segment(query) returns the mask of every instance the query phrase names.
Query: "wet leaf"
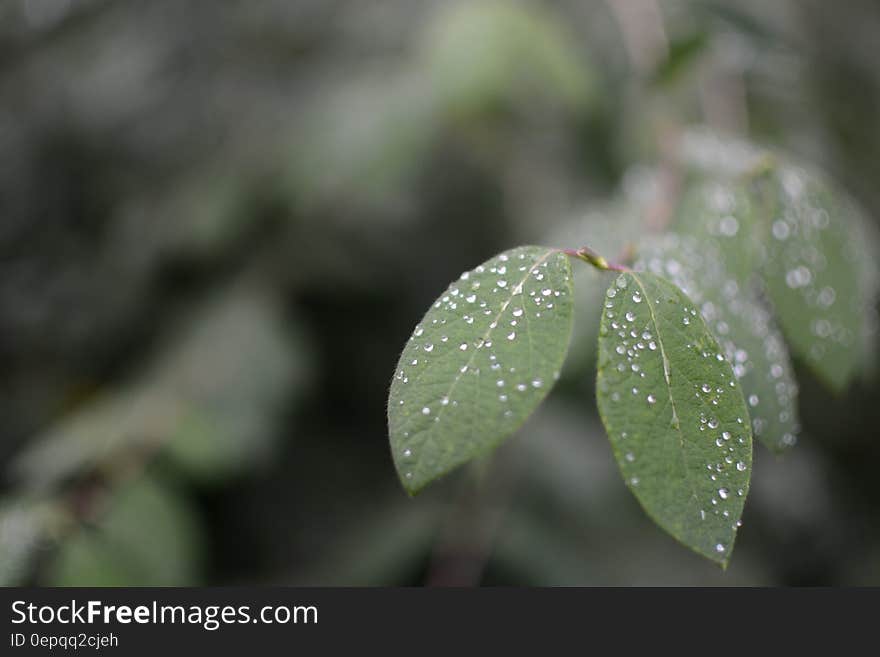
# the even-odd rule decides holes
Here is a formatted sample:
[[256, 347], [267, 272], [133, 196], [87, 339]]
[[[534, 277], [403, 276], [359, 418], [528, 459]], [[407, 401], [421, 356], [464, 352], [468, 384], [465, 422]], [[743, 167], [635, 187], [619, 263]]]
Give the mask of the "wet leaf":
[[797, 403], [798, 388], [785, 342], [770, 313], [753, 288], [725, 269], [721, 247], [715, 240], [671, 234], [643, 243], [639, 250], [640, 258], [635, 267], [666, 277], [688, 295], [713, 333], [742, 388], [748, 407], [754, 436], [770, 449], [778, 453], [795, 444], [799, 430]]
[[767, 256], [764, 268], [766, 288], [787, 339], [794, 352], [802, 356], [820, 378], [836, 390], [844, 389], [861, 367], [861, 347], [866, 308], [858, 264], [858, 248], [851, 237], [851, 218], [847, 216], [849, 205], [838, 198], [828, 185], [816, 175], [791, 165], [780, 165], [770, 176], [771, 186], [762, 212], [767, 232]]
[[404, 349], [393, 378], [388, 401], [389, 434], [393, 457], [403, 485], [411, 494], [456, 467], [493, 449], [520, 426], [547, 394], [558, 377], [569, 342], [572, 320], [572, 279], [569, 258], [554, 248], [527, 246], [507, 251], [464, 274], [440, 296], [416, 328]]
[[649, 516], [680, 542], [704, 556], [725, 566], [730, 557], [749, 484], [752, 458], [752, 439], [745, 402], [731, 367], [693, 302], [676, 286], [652, 273], [621, 273], [608, 289], [600, 330], [597, 396], [600, 413], [624, 479]]
[[674, 228], [679, 234], [696, 236], [702, 243], [711, 244], [724, 269], [739, 283], [744, 284], [749, 282], [761, 257], [760, 228], [755, 225], [757, 218], [749, 186], [742, 181], [730, 180], [720, 176], [692, 175], [682, 191], [682, 196], [674, 218]]
[[[622, 198], [616, 202], [604, 204], [595, 204], [577, 216], [555, 227], [546, 237], [546, 243], [568, 247], [578, 247], [587, 245], [598, 253], [606, 254], [611, 258], [618, 258], [624, 255], [641, 226], [644, 201], [628, 198]], [[598, 331], [606, 282], [606, 276], [595, 268], [581, 265], [573, 268], [573, 286], [576, 292], [572, 338], [563, 373], [563, 378], [569, 375], [580, 377], [587, 368], [595, 365]]]

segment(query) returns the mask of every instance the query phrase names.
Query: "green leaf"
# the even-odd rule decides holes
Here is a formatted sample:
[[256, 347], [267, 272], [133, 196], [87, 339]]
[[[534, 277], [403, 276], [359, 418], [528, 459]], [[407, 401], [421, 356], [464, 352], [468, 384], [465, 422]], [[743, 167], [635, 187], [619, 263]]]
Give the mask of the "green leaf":
[[535, 7], [522, 4], [488, 0], [479, 2], [443, 3], [428, 23], [429, 28], [420, 41], [423, 45], [424, 75], [430, 80], [433, 93], [441, 109], [455, 116], [471, 116], [540, 97], [575, 110], [588, 106], [596, 97], [595, 75], [587, 60], [577, 47], [578, 39], [566, 27]]
[[685, 168], [693, 172], [734, 179], [743, 177], [761, 168], [771, 156], [769, 151], [749, 141], [722, 136], [706, 127], [699, 126], [684, 131], [678, 145], [677, 157]]
[[722, 249], [716, 240], [669, 234], [661, 238], [648, 241], [641, 245], [635, 268], [666, 276], [693, 301], [721, 347], [739, 382], [748, 405], [753, 435], [774, 452], [781, 452], [795, 444], [799, 430], [797, 403], [798, 388], [784, 340], [770, 313], [751, 286], [740, 281], [725, 269]]
[[860, 369], [865, 307], [861, 276], [858, 267], [858, 249], [851, 236], [850, 206], [836, 195], [824, 181], [803, 169], [789, 165], [781, 165], [769, 175], [770, 188], [763, 216], [767, 230], [767, 255], [764, 270], [767, 292], [792, 349], [803, 357], [817, 375], [835, 390], [842, 390]]
[[653, 74], [653, 83], [659, 87], [668, 87], [684, 77], [684, 73], [692, 69], [711, 42], [709, 34], [705, 31], [698, 31], [684, 37], [673, 40], [670, 44], [668, 55]]
[[692, 235], [713, 246], [724, 268], [740, 284], [747, 284], [752, 277], [757, 263], [760, 244], [760, 230], [755, 225], [757, 219], [749, 187], [744, 183], [718, 176], [697, 175], [691, 176], [685, 185], [674, 219], [675, 231], [683, 235]]
[[134, 379], [98, 396], [52, 426], [12, 462], [13, 475], [34, 490], [49, 490], [65, 479], [91, 471], [127, 452], [163, 447], [176, 465], [189, 476], [205, 482], [215, 482], [271, 460], [277, 447], [279, 419], [300, 397], [308, 382], [311, 367], [306, 336], [294, 325], [285, 322], [275, 301], [256, 290], [249, 281], [240, 281], [193, 309], [190, 316], [179, 320], [180, 328], [161, 348], [157, 356]]
[[649, 516], [680, 542], [702, 555], [725, 566], [730, 557], [749, 484], [752, 458], [752, 440], [746, 406], [732, 369], [692, 301], [673, 284], [653, 274], [629, 272], [620, 275], [606, 292], [605, 310], [600, 327], [597, 396], [600, 413], [624, 479]]
[[414, 331], [404, 349], [391, 384], [388, 411], [389, 433], [393, 457], [402, 483], [411, 495], [433, 480], [477, 456], [492, 450], [524, 422], [557, 381], [569, 341], [572, 322], [572, 275], [568, 257], [556, 249], [528, 245], [507, 251], [462, 275], [436, 301]]
[[[578, 247], [587, 244], [598, 253], [616, 258], [623, 255], [633, 237], [638, 234], [642, 221], [643, 202], [632, 198], [623, 197], [612, 202], [592, 205], [571, 219], [554, 227], [544, 238], [547, 243]], [[596, 355], [596, 346], [605, 288], [605, 274], [591, 266], [577, 266], [573, 272], [573, 286], [577, 293], [577, 301], [574, 305], [574, 321], [571, 345], [567, 355], [563, 376], [582, 376], [587, 367], [594, 367]], [[654, 179], [639, 179], [640, 184], [649, 185]]]
[[58, 586], [177, 586], [197, 584], [200, 578], [202, 542], [200, 523], [186, 500], [153, 478], [145, 477], [135, 481], [126, 483], [112, 493], [108, 509], [95, 526], [83, 526], [64, 542], [48, 570], [48, 584]]
[[[747, 273], [749, 260], [762, 270], [767, 295], [793, 352], [802, 357], [817, 375], [834, 390], [842, 390], [858, 372], [870, 370], [876, 343], [877, 321], [875, 306], [880, 285], [876, 243], [870, 239], [870, 229], [856, 205], [842, 192], [817, 175], [746, 141], [723, 138], [703, 128], [685, 131], [678, 154], [686, 169], [711, 176], [734, 193], [748, 196], [751, 211], [739, 200], [736, 206], [743, 210], [733, 215], [750, 238], [745, 247], [753, 256], [742, 260], [735, 252], [744, 253], [743, 247], [723, 251], [724, 260], [733, 259]], [[699, 220], [700, 214], [681, 207], [676, 228], [683, 233], [701, 229], [696, 221], [680, 221], [683, 215]], [[726, 266], [737, 272], [729, 261]]]

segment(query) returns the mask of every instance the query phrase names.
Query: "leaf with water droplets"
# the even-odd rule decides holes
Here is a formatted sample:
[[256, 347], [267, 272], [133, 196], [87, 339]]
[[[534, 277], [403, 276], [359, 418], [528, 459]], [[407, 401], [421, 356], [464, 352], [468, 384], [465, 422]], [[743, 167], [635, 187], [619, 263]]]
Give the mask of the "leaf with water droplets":
[[572, 322], [572, 279], [569, 258], [555, 249], [527, 245], [505, 252], [462, 275], [436, 301], [414, 331], [404, 349], [391, 384], [388, 406], [389, 435], [394, 461], [404, 487], [412, 494], [456, 467], [495, 448], [525, 421], [547, 394], [558, 377], [568, 347]]
[[675, 231], [683, 235], [692, 235], [713, 246], [724, 268], [737, 282], [746, 283], [752, 277], [760, 249], [759, 232], [755, 227], [756, 218], [749, 187], [741, 182], [720, 177], [693, 173], [684, 188], [674, 219]]
[[651, 273], [626, 272], [609, 287], [600, 328], [597, 396], [600, 413], [624, 479], [649, 516], [680, 542], [704, 556], [725, 566], [730, 558], [749, 484], [752, 458], [752, 438], [745, 401], [731, 367], [693, 302], [675, 285]]
[[781, 165], [763, 177], [766, 184], [762, 214], [767, 230], [767, 256], [764, 268], [766, 288], [784, 332], [793, 350], [802, 356], [818, 376], [836, 390], [843, 390], [860, 368], [863, 327], [865, 320], [865, 302], [858, 262], [858, 248], [851, 233], [852, 207], [841, 199], [817, 176], [795, 166]]
[[[641, 227], [644, 200], [627, 197], [623, 197], [611, 203], [591, 205], [588, 210], [580, 212], [569, 220], [558, 225], [546, 236], [546, 243], [580, 246], [588, 239], [590, 248], [599, 253], [614, 257], [624, 253], [633, 235], [637, 235]], [[586, 368], [595, 366], [597, 339], [605, 288], [605, 274], [593, 267], [579, 266], [573, 270], [573, 285], [577, 295], [577, 301], [574, 305], [574, 323], [571, 343], [563, 372], [563, 379], [568, 375], [581, 376]], [[654, 180], [644, 173], [633, 183], [642, 189], [651, 185]]]
[[732, 367], [747, 402], [754, 436], [774, 452], [780, 452], [795, 444], [799, 430], [797, 403], [798, 388], [786, 345], [770, 313], [751, 286], [726, 269], [720, 246], [715, 240], [669, 234], [659, 238], [647, 240], [641, 244], [635, 268], [666, 276], [692, 300], [722, 348], [722, 352]]

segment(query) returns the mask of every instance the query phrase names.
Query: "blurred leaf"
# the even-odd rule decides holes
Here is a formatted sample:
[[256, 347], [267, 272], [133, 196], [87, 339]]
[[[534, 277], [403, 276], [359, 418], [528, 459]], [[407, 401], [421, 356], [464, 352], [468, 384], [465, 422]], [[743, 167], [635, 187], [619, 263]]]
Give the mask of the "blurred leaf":
[[[876, 338], [876, 302], [880, 283], [877, 262], [880, 250], [859, 210], [843, 191], [831, 185], [819, 175], [745, 141], [725, 138], [704, 129], [687, 130], [681, 141], [680, 155], [684, 164], [712, 180], [688, 191], [676, 227], [682, 233], [697, 230], [718, 240], [726, 266], [739, 275], [747, 274], [750, 268], [759, 265], [766, 290], [792, 351], [804, 358], [813, 371], [834, 390], [841, 391], [858, 372], [872, 367]], [[724, 242], [741, 243], [738, 248], [724, 248]], [[707, 202], [700, 208], [702, 194]]]
[[622, 273], [606, 292], [607, 300], [600, 331], [597, 394], [600, 413], [624, 479], [649, 516], [679, 541], [700, 554], [725, 566], [730, 558], [749, 483], [752, 451], [747, 409], [731, 367], [691, 300], [671, 283], [651, 273]]
[[654, 74], [654, 83], [659, 86], [667, 86], [676, 82], [695, 62], [706, 49], [710, 42], [709, 34], [705, 31], [699, 31], [674, 40], [670, 43], [668, 55], [664, 61], [660, 64]]
[[[645, 241], [640, 247], [636, 268], [667, 277], [691, 299], [717, 340], [741, 387], [749, 406], [753, 435], [774, 452], [781, 452], [795, 443], [799, 429], [797, 406], [798, 389], [785, 343], [768, 310], [763, 305], [752, 287], [724, 269], [724, 263], [730, 261], [730, 253], [726, 259], [718, 243], [704, 238], [669, 234], [663, 237]], [[723, 247], [741, 252], [745, 245]]]
[[302, 135], [292, 150], [294, 157], [288, 173], [299, 203], [309, 210], [321, 202], [339, 203], [340, 198], [377, 202], [401, 189], [418, 171], [418, 163], [437, 134], [438, 124], [437, 109], [429, 79], [423, 76], [400, 73], [390, 79], [386, 70], [379, 76], [364, 75], [362, 80], [341, 89], [316, 107], [309, 117]]
[[286, 411], [293, 392], [304, 386], [309, 369], [303, 337], [282, 322], [278, 309], [266, 294], [244, 283], [205, 302], [137, 380], [95, 400], [51, 429], [17, 459], [14, 465], [16, 476], [33, 488], [48, 488], [71, 476], [108, 464], [128, 453], [165, 448], [177, 464], [190, 475], [205, 480], [232, 475], [269, 458], [273, 450], [280, 416]]
[[401, 356], [391, 387], [388, 408], [389, 433], [393, 457], [403, 485], [412, 494], [459, 465], [493, 449], [523, 423], [557, 381], [570, 338], [572, 314], [572, 282], [569, 258], [557, 250], [527, 245], [508, 251], [461, 275], [440, 297], [416, 327]]
[[721, 261], [721, 266], [739, 285], [748, 285], [760, 260], [761, 239], [760, 226], [755, 225], [759, 220], [755, 212], [751, 193], [746, 185], [715, 176], [695, 175], [685, 184], [681, 199], [673, 220], [674, 230], [680, 234], [695, 236], [702, 243], [710, 244]]
[[766, 228], [767, 257], [764, 269], [767, 292], [792, 349], [803, 357], [817, 375], [838, 392], [846, 387], [860, 368], [862, 357], [860, 350], [866, 304], [862, 294], [857, 250], [851, 240], [850, 221], [845, 215], [848, 206], [817, 176], [795, 166], [782, 164], [770, 175], [766, 206], [761, 209]]
[[686, 169], [696, 171], [698, 175], [720, 176], [734, 179], [745, 175], [759, 167], [769, 157], [769, 152], [757, 145], [747, 141], [722, 136], [703, 125], [685, 130], [681, 136], [677, 155]]
[[727, 24], [737, 32], [749, 38], [758, 46], [782, 46], [791, 47], [788, 36], [771, 26], [768, 21], [763, 21], [742, 8], [731, 3], [714, 0], [698, 0], [690, 4], [695, 11], [708, 17], [714, 17]]
[[425, 67], [440, 106], [457, 115], [467, 116], [508, 106], [517, 101], [529, 101], [533, 95], [542, 94], [576, 109], [584, 108], [594, 98], [593, 73], [585, 64], [583, 57], [576, 51], [574, 38], [559, 24], [533, 7], [524, 4], [487, 0], [441, 4], [441, 10], [429, 21], [430, 29], [425, 38]]
[[125, 449], [133, 451], [147, 450], [154, 444], [158, 436], [168, 435], [178, 411], [177, 403], [167, 397], [142, 394], [134, 389], [122, 387], [119, 391], [108, 394], [86, 405], [83, 409], [64, 419], [32, 443], [11, 463], [14, 476], [30, 489], [45, 491], [59, 485], [63, 480], [94, 469], [118, 456]]
[[183, 402], [168, 441], [168, 453], [187, 474], [201, 480], [215, 480], [227, 478], [272, 458], [280, 434], [280, 424], [295, 402], [302, 397], [311, 373], [311, 364], [305, 336], [294, 323], [284, 321], [275, 302], [261, 291], [245, 286], [228, 296], [224, 294], [208, 303], [178, 342], [165, 353], [157, 365], [151, 386]]
[[856, 266], [859, 276], [862, 308], [861, 347], [863, 371], [868, 378], [874, 376], [877, 364], [878, 332], [878, 316], [877, 301], [880, 296], [880, 232], [875, 224], [869, 222], [861, 211], [851, 206], [847, 213], [851, 220], [851, 243], [854, 249]]
[[135, 481], [126, 483], [118, 490], [112, 492], [109, 507], [95, 526], [84, 526], [62, 544], [46, 575], [46, 584], [56, 586], [183, 586], [196, 584], [200, 581], [202, 541], [199, 524], [188, 504], [180, 497], [154, 479], [143, 477]]
[[0, 587], [23, 585], [29, 575], [32, 563], [40, 549], [47, 543], [61, 519], [59, 510], [53, 503], [22, 498], [8, 498], [0, 502]]

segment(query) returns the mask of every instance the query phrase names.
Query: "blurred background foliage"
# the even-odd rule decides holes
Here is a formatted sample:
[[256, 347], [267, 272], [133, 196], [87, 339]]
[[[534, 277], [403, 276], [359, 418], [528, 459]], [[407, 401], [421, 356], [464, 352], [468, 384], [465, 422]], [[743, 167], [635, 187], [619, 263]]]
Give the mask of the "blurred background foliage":
[[[616, 254], [642, 228], [631, 204], [655, 192], [645, 167], [657, 162], [666, 136], [692, 124], [766, 143], [828, 171], [875, 218], [880, 215], [877, 159], [880, 154], [880, 6], [873, 0], [830, 3], [819, 0], [371, 1], [9, 0], [0, 5], [0, 461], [0, 582], [71, 585], [278, 584], [365, 585], [424, 584], [827, 584], [880, 584], [880, 505], [877, 382], [865, 381], [834, 397], [797, 362], [803, 432], [798, 447], [779, 459], [758, 445], [753, 483], [732, 565], [725, 574], [658, 531], [624, 487], [595, 412], [595, 325], [580, 320], [564, 377], [546, 404], [491, 461], [455, 474], [413, 500], [398, 485], [386, 441], [385, 398], [399, 350], [422, 313], [448, 281], [500, 250], [524, 243], [599, 247]], [[589, 318], [601, 278], [583, 266], [578, 280], [580, 317]]]

